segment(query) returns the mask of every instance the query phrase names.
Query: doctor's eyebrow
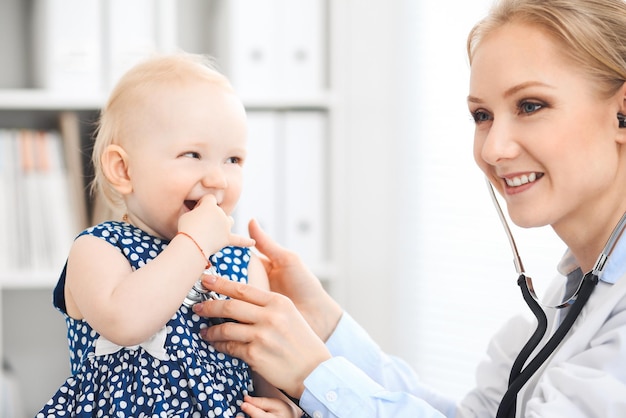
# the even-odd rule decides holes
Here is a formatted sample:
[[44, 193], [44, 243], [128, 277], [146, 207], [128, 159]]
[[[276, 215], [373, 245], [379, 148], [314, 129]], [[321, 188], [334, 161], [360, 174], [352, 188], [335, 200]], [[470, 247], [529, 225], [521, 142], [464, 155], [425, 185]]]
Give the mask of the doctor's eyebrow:
[[[503, 95], [504, 98], [508, 98], [513, 95], [525, 89], [533, 87], [544, 87], [553, 89], [554, 87], [548, 84], [542, 82], [536, 81], [527, 81], [513, 86], [505, 91]], [[479, 104], [483, 103], [483, 99], [470, 95], [466, 98], [469, 103], [475, 103]]]

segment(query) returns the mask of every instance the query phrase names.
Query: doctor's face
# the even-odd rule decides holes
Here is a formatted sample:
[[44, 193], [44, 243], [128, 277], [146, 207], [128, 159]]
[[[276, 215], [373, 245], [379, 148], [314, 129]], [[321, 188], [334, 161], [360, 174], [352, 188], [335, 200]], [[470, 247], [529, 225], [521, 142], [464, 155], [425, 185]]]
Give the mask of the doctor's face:
[[562, 47], [537, 28], [523, 24], [509, 23], [488, 34], [478, 46], [472, 61], [468, 107], [475, 121], [474, 158], [478, 165], [506, 200], [509, 213], [513, 222], [523, 227], [553, 225], [558, 232], [558, 226], [592, 219], [594, 213], [605, 213], [601, 205], [610, 205], [611, 196], [616, 194], [611, 188], [618, 169], [618, 155], [616, 143], [619, 101], [616, 97], [602, 98], [595, 87], [595, 82], [561, 52]]

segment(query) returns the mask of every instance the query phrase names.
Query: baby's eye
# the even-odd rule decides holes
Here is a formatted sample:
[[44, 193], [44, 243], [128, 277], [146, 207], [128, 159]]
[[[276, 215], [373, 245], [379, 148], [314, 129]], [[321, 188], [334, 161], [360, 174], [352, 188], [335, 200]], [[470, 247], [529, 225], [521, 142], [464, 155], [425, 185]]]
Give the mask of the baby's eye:
[[243, 164], [243, 160], [242, 158], [233, 156], [234, 157], [230, 157], [225, 161], [229, 164], [236, 164], [240, 165]]
[[491, 115], [487, 112], [483, 110], [478, 110], [473, 112], [472, 113], [472, 117], [475, 123], [479, 124], [480, 123], [488, 121], [491, 119]]
[[200, 154], [197, 152], [191, 151], [187, 151], [189, 152], [182, 153], [181, 156], [183, 157], [199, 159], [201, 158]]
[[520, 108], [520, 112], [524, 114], [531, 114], [543, 108], [544, 106], [543, 104], [535, 102], [527, 101], [523, 101], [525, 102], [520, 103], [519, 108]]

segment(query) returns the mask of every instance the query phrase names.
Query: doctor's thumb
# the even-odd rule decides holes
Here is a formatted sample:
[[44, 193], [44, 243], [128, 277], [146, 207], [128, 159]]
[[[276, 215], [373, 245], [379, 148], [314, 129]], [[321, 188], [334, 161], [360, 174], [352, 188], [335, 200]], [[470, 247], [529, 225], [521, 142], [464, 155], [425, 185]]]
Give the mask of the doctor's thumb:
[[261, 227], [256, 219], [252, 219], [248, 224], [249, 236], [255, 240], [255, 246], [258, 251], [270, 259], [273, 259], [279, 256], [286, 251], [286, 250], [270, 237]]

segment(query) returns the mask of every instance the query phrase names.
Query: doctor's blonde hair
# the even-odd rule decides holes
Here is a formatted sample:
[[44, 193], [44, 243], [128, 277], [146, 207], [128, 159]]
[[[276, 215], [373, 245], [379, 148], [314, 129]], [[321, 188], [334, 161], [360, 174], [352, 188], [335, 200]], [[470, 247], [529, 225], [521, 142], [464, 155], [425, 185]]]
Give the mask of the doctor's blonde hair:
[[92, 162], [94, 170], [94, 178], [91, 184], [92, 195], [102, 197], [110, 208], [114, 210], [122, 208], [123, 200], [114, 188], [109, 184], [103, 171], [101, 159], [108, 146], [112, 144], [122, 145], [126, 139], [126, 127], [129, 120], [138, 116], [143, 112], [143, 106], [150, 102], [152, 93], [162, 87], [181, 86], [188, 83], [206, 82], [218, 85], [232, 92], [232, 86], [226, 77], [217, 71], [212, 60], [208, 56], [181, 52], [167, 55], [154, 55], [137, 64], [122, 76], [113, 89], [105, 105], [100, 113], [92, 154]]
[[564, 56], [585, 73], [597, 81], [598, 92], [605, 97], [613, 96], [626, 80], [626, 2], [622, 0], [499, 0], [494, 4], [486, 17], [475, 25], [468, 36], [467, 51], [470, 63], [481, 41], [499, 28], [509, 23], [519, 23], [533, 25], [546, 33], [563, 46], [561, 50]]

